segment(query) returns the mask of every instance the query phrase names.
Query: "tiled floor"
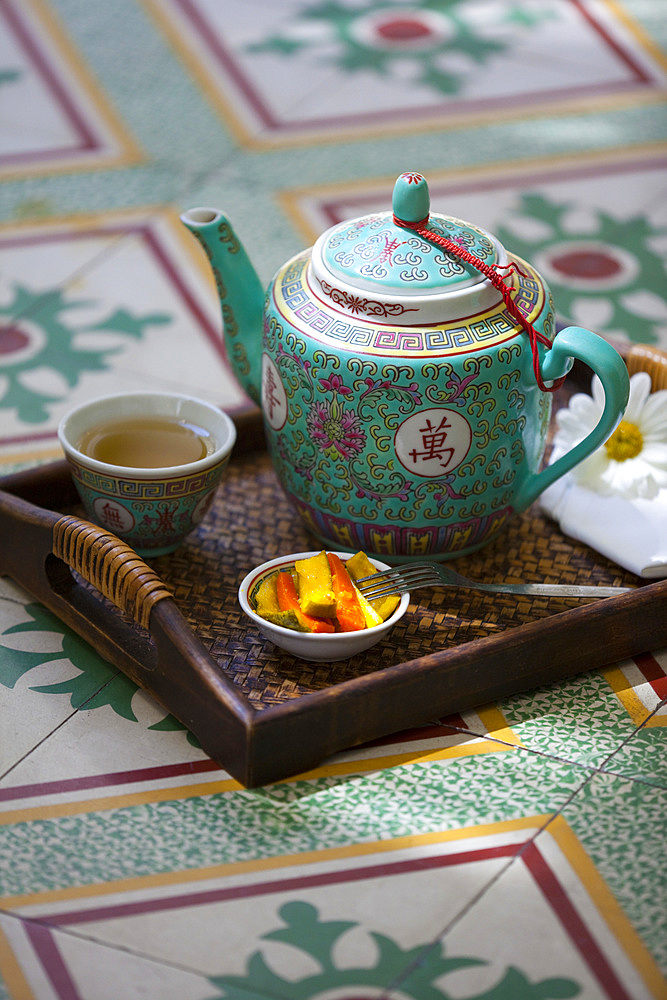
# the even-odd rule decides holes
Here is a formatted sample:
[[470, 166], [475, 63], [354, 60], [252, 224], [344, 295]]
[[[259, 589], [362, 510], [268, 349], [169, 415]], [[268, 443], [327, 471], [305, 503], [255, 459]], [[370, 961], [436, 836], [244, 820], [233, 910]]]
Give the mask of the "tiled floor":
[[[560, 319], [592, 326], [619, 347], [637, 341], [667, 347], [664, 259], [667, 224], [667, 14], [663, 0], [329, 0], [0, 0], [0, 474], [59, 457], [54, 428], [73, 403], [110, 391], [142, 386], [185, 389], [230, 408], [243, 403], [220, 346], [218, 306], [202, 255], [177, 218], [188, 206], [216, 204], [230, 213], [263, 278], [333, 221], [387, 206], [395, 175], [412, 168], [428, 175], [435, 208], [478, 223], [539, 266], [552, 285]], [[310, 774], [260, 789], [245, 790], [204, 755], [180, 725], [9, 578], [0, 578], [0, 1000], [526, 1000], [656, 1000], [667, 997], [667, 901], [665, 871], [667, 652], [659, 650], [458, 716], [417, 740], [405, 735], [341, 755]], [[568, 252], [584, 249], [605, 266], [584, 278], [567, 273]]]

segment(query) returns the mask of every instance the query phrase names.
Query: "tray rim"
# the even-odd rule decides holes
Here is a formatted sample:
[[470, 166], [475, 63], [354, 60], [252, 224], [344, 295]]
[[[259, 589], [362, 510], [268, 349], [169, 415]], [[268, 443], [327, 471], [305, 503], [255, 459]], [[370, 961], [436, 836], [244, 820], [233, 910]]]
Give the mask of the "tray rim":
[[[98, 609], [89, 593], [78, 584], [57, 590], [49, 579], [26, 579], [26, 572], [4, 569], [0, 552], [0, 573], [9, 575], [161, 703], [197, 736], [204, 751], [247, 788], [295, 777], [316, 767], [332, 754], [428, 721], [570, 677], [667, 644], [667, 615], [654, 615], [654, 604], [667, 606], [667, 580], [639, 584], [636, 591], [566, 610], [503, 631], [444, 648], [273, 705], [256, 708], [209, 653], [171, 598], [155, 605], [148, 629], [157, 652], [157, 664], [148, 665], [122, 647], [129, 635], [113, 638], [114, 627], [96, 624]], [[43, 491], [45, 487], [73, 489], [67, 461], [61, 459], [0, 478], [0, 514], [23, 525], [35, 552], [36, 565], [49, 559], [51, 526], [59, 514], [20, 495]], [[254, 407], [229, 412], [237, 425], [239, 451], [247, 453], [264, 448], [261, 413]], [[565, 644], [568, 655], [546, 656], [538, 667], [533, 656], [545, 642]], [[461, 686], [468, 674], [475, 680]]]

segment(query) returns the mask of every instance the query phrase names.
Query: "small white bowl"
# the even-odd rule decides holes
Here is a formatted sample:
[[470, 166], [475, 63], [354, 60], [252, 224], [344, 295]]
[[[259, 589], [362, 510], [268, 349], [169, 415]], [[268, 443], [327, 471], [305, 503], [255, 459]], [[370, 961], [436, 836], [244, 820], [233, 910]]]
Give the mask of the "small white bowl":
[[[277, 570], [293, 566], [295, 561], [317, 555], [317, 551], [290, 554], [265, 562], [248, 573], [239, 587], [238, 598], [242, 609], [263, 635], [277, 646], [304, 660], [327, 662], [346, 659], [371, 647], [384, 638], [406, 612], [410, 598], [409, 594], [402, 595], [399, 605], [394, 612], [385, 622], [373, 627], [353, 632], [329, 633], [310, 633], [298, 632], [269, 622], [257, 614], [250, 604], [249, 596], [264, 577]], [[379, 570], [391, 569], [388, 565], [371, 558], [371, 562]], [[337, 552], [343, 562], [352, 557], [353, 553]]]

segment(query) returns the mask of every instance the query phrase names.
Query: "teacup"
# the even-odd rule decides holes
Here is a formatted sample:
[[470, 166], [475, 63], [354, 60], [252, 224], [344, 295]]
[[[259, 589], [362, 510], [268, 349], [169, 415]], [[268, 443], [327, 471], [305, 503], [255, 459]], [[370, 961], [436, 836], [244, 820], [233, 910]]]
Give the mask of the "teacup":
[[[182, 394], [163, 392], [130, 392], [101, 397], [74, 408], [59, 422], [58, 437], [70, 466], [74, 482], [89, 519], [124, 540], [141, 556], [158, 556], [174, 551], [205, 516], [227, 465], [236, 439], [235, 424], [224, 412], [208, 402]], [[135, 454], [130, 453], [134, 441], [139, 449]], [[147, 458], [140, 451], [148, 444]]]

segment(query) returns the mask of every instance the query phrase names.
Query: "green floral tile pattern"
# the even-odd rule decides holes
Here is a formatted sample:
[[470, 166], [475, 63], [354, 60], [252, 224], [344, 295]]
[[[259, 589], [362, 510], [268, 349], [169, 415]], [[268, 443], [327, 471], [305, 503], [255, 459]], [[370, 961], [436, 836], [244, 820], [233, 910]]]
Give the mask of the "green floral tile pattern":
[[[133, 705], [139, 689], [129, 678], [102, 658], [93, 648], [44, 607], [25, 596], [25, 604], [18, 601], [25, 593], [17, 588], [13, 605], [14, 616], [18, 608], [21, 620], [0, 628], [0, 686], [9, 689], [28, 687], [30, 691], [43, 694], [49, 703], [49, 709], [55, 709], [57, 702], [65, 716], [73, 711], [91, 712], [91, 721], [106, 709], [119, 718], [143, 728], [144, 723], [138, 719]], [[198, 741], [175, 717], [155, 704], [159, 720], [151, 722], [148, 728], [158, 733], [181, 731], [190, 745], [199, 746]], [[2, 620], [2, 598], [0, 594], [0, 624]]]
[[[365, 1000], [388, 1000], [386, 986], [400, 981], [400, 996], [409, 1000], [446, 1000], [451, 995], [446, 984], [459, 972], [489, 965], [476, 951], [463, 954], [447, 948], [443, 941], [403, 948], [393, 937], [366, 929], [362, 932], [372, 940], [375, 961], [352, 964], [337, 960], [337, 949], [344, 936], [361, 930], [354, 920], [325, 920], [314, 905], [301, 901], [293, 901], [283, 905], [279, 913], [282, 925], [262, 937], [264, 941], [276, 941], [292, 947], [293, 953], [311, 961], [308, 973], [299, 977], [279, 975], [271, 966], [260, 949], [249, 958], [247, 975], [221, 975], [211, 977], [211, 982], [221, 991], [207, 1000], [227, 1000], [240, 995], [235, 992], [251, 982], [258, 998], [264, 997], [262, 986], [268, 995], [285, 1000], [304, 1000], [323, 995], [362, 995]], [[535, 983], [516, 966], [510, 966], [488, 990], [467, 995], [470, 1000], [494, 1000], [506, 996], [516, 1000], [533, 1000], [537, 997], [567, 998], [579, 995], [579, 985], [567, 976], [549, 977]]]
[[53, 378], [60, 376], [63, 395], [78, 385], [83, 373], [97, 372], [111, 367], [111, 357], [118, 352], [118, 346], [101, 346], [94, 349], [81, 349], [81, 340], [98, 331], [112, 334], [119, 338], [141, 338], [145, 329], [169, 323], [170, 316], [158, 312], [142, 317], [132, 315], [122, 308], [93, 325], [69, 325], [65, 317], [88, 303], [78, 298], [69, 297], [57, 288], [37, 292], [21, 286], [15, 286], [11, 300], [0, 308], [0, 322], [11, 332], [12, 318], [29, 316], [32, 323], [36, 324], [43, 339], [43, 350], [32, 352], [27, 360], [9, 366], [0, 400], [0, 407], [16, 411], [18, 418], [28, 424], [39, 424], [48, 420], [50, 404], [60, 400], [55, 394], [48, 395], [31, 386], [30, 377], [36, 370], [49, 369]]

